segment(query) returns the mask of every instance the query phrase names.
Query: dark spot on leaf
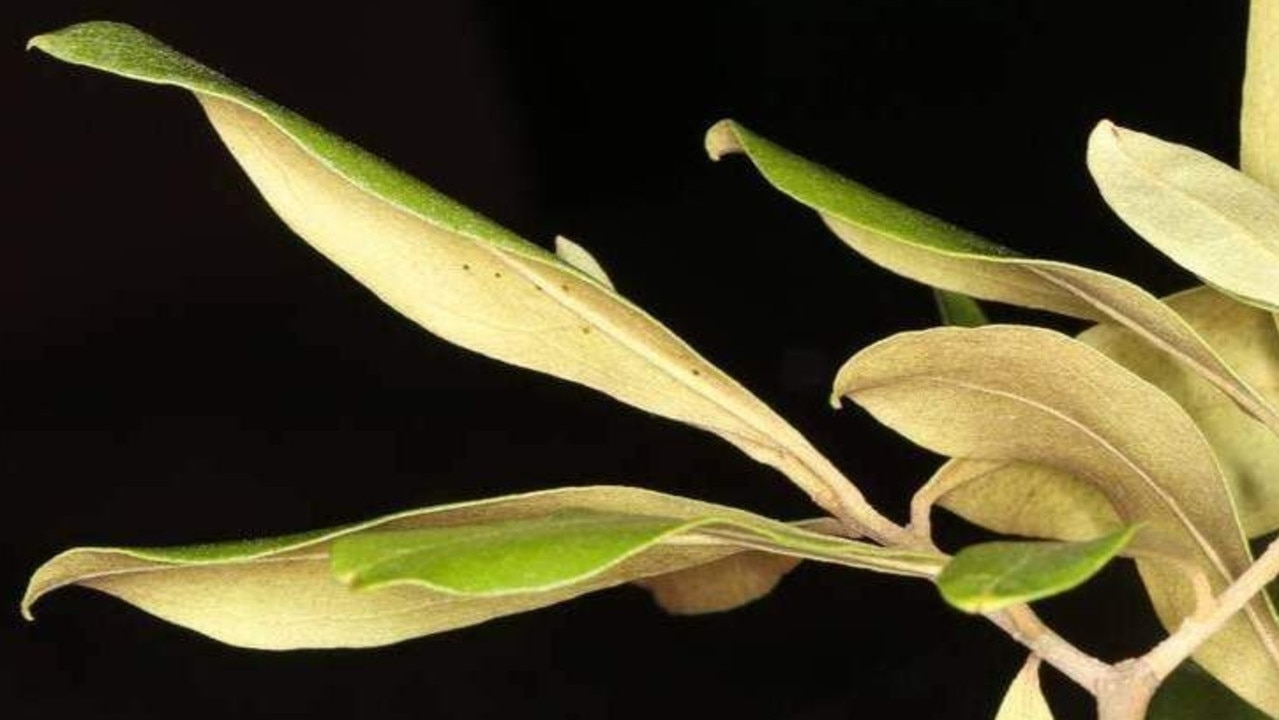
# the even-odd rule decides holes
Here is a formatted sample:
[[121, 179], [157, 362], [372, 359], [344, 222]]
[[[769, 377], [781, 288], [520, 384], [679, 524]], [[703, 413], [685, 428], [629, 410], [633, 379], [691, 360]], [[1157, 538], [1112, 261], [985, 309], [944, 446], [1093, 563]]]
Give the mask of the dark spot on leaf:
[[695, 376], [701, 376], [702, 372], [698, 369], [694, 368], [693, 370], [692, 368], [692, 374]]
[[462, 270], [470, 272], [471, 268], [469, 264], [462, 264]]
[[587, 326], [582, 326], [581, 330], [583, 334], [589, 334], [592, 332], [591, 328]]
[[494, 272], [492, 277], [500, 279], [503, 275], [499, 272]]

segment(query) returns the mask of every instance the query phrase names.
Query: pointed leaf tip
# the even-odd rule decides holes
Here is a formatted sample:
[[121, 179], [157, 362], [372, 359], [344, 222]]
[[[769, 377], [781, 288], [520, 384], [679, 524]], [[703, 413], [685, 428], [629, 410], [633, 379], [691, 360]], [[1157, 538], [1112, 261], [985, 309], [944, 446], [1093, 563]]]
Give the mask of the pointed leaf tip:
[[[570, 253], [579, 264], [570, 264], [342, 139], [140, 31], [114, 23], [87, 23], [60, 30], [40, 42], [56, 58], [145, 82], [180, 87], [194, 93], [221, 139], [275, 212], [298, 235], [407, 318], [445, 340], [488, 357], [590, 387], [642, 410], [716, 433], [759, 461], [772, 464], [822, 503], [835, 494], [827, 487], [839, 473], [805, 438], [774, 411], [651, 316], [610, 289], [604, 277], [587, 271], [586, 252]], [[895, 530], [867, 505], [843, 509], [879, 536], [891, 536]]]
[[1103, 121], [1091, 133], [1086, 156], [1088, 168], [1104, 200], [1129, 227], [1162, 253], [1209, 284], [1221, 289], [1242, 301], [1272, 311], [1279, 309], [1279, 259], [1279, 199], [1268, 188], [1203, 152]]

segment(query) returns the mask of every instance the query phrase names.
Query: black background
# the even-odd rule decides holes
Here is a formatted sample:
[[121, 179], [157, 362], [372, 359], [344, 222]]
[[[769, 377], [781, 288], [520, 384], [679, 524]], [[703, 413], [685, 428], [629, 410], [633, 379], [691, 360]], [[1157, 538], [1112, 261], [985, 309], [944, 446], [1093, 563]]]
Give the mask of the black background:
[[[1027, 252], [1119, 272], [1161, 293], [1190, 283], [1106, 213], [1082, 166], [1085, 135], [1101, 117], [1233, 159], [1247, 3], [871, 0], [655, 5], [500, 5], [449, 0], [390, 6], [369, 2], [339, 4], [42, 2], [0, 10], [5, 222], [0, 233], [0, 468], [4, 490], [0, 697], [6, 717], [274, 717], [287, 713], [357, 717], [895, 717], [989, 718], [1023, 654], [989, 625], [948, 610], [923, 583], [812, 566], [797, 571], [767, 600], [733, 613], [693, 619], [664, 617], [639, 590], [611, 591], [548, 610], [379, 650], [271, 654], [225, 647], [98, 595], [66, 590], [41, 603], [38, 624], [22, 623], [15, 608], [27, 573], [54, 552], [78, 544], [159, 544], [282, 533], [423, 505], [564, 484], [633, 483], [795, 518], [813, 513], [799, 492], [719, 439], [614, 404], [602, 395], [457, 350], [413, 327], [295, 239], [268, 211], [183, 93], [139, 85], [21, 52], [27, 36], [88, 18], [129, 21], [372, 150], [538, 243], [562, 232], [592, 249], [626, 293], [791, 419], [899, 520], [911, 492], [938, 462], [851, 409], [834, 414], [824, 402], [831, 375], [849, 354], [881, 336], [936, 323], [927, 291], [856, 258], [804, 211], [767, 187], [740, 159], [711, 164], [700, 149], [703, 130], [725, 115], [883, 191]], [[1043, 611], [1071, 637], [1110, 660], [1141, 649], [1156, 631], [1130, 573], [1121, 567]], [[1083, 697], [1051, 674], [1047, 682], [1064, 718], [1085, 716]], [[951, 544], [973, 534], [954, 523], [944, 528]]]

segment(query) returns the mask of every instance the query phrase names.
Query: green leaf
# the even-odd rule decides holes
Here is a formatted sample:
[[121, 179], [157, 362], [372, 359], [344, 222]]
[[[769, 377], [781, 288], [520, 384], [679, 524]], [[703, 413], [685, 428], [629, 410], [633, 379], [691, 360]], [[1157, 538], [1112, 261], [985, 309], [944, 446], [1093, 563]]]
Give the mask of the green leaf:
[[935, 288], [933, 292], [940, 316], [944, 324], [962, 327], [977, 327], [990, 323], [979, 303], [969, 296]]
[[1201, 152], [1103, 121], [1091, 133], [1088, 145], [1088, 167], [1104, 199], [1122, 220], [1154, 247], [1207, 282], [1250, 304], [1272, 311], [1279, 309], [1279, 199], [1262, 184]]
[[774, 187], [817, 212], [830, 229], [849, 246], [872, 261], [892, 271], [934, 287], [982, 299], [1016, 304], [1096, 321], [1112, 321], [1125, 326], [1195, 370], [1272, 428], [1279, 429], [1279, 412], [1235, 374], [1183, 319], [1153, 296], [1126, 280], [1093, 270], [1059, 262], [1026, 258], [975, 234], [908, 207], [795, 154], [727, 119], [709, 129], [705, 142], [712, 159], [733, 152], [743, 152]]
[[995, 720], [1053, 720], [1053, 715], [1040, 687], [1039, 674], [1040, 661], [1038, 657], [1031, 654], [1010, 685], [997, 713]]
[[[1090, 347], [1061, 334], [1037, 328], [993, 325], [975, 329], [941, 328], [897, 335], [859, 352], [841, 368], [835, 383], [836, 396], [853, 398], [879, 420], [924, 447], [947, 456], [995, 462], [1026, 462], [1050, 467], [1086, 481], [1105, 495], [1124, 523], [1146, 526], [1131, 544], [1152, 601], [1165, 627], [1175, 628], [1195, 610], [1194, 586], [1183, 570], [1187, 564], [1198, 569], [1218, 593], [1253, 561], [1235, 516], [1232, 501], [1208, 443], [1183, 410], [1172, 399]], [[1195, 654], [1198, 661], [1243, 696], [1264, 709], [1279, 713], [1279, 625], [1267, 600], [1259, 597]]]
[[532, 244], [317, 125], [243, 87], [130, 26], [93, 21], [32, 39], [31, 45], [57, 58], [146, 82], [180, 87], [193, 93], [225, 144], [273, 209], [297, 234], [408, 318], [441, 338], [487, 356], [594, 388], [622, 402], [720, 435], [755, 459], [780, 469], [831, 513], [857, 522], [874, 538], [892, 537], [900, 531], [868, 506], [854, 488], [842, 488], [841, 474], [794, 429], [751, 393], [703, 358], [665, 327], [613, 291], [584, 251], [560, 244], [569, 261]]
[[1147, 711], [1147, 720], [1265, 720], [1270, 717], [1242, 699], [1193, 662], [1187, 661], [1180, 666], [1160, 685]]
[[1076, 542], [1042, 541], [1003, 541], [984, 543], [964, 548], [943, 568], [937, 579], [937, 585], [944, 599], [957, 608], [970, 613], [989, 613], [1014, 605], [1051, 597], [1078, 587], [1098, 572], [1126, 547], [1137, 531], [1135, 525], [1092, 540]]
[[[264, 649], [379, 646], [558, 603], [591, 591], [704, 566], [745, 554], [767, 553], [924, 578], [933, 578], [945, 560], [940, 555], [899, 551], [806, 530], [735, 509], [630, 487], [601, 486], [560, 489], [405, 512], [340, 528], [272, 539], [170, 548], [78, 548], [57, 555], [34, 573], [21, 606], [28, 619], [32, 604], [54, 589], [76, 584], [111, 594], [163, 619], [233, 645]], [[745, 592], [726, 590], [719, 599], [720, 610], [727, 607], [730, 593], [740, 605], [766, 593], [772, 584]], [[708, 594], [713, 575], [694, 576]], [[775, 582], [785, 570], [774, 562]], [[669, 581], [676, 590], [689, 579]]]

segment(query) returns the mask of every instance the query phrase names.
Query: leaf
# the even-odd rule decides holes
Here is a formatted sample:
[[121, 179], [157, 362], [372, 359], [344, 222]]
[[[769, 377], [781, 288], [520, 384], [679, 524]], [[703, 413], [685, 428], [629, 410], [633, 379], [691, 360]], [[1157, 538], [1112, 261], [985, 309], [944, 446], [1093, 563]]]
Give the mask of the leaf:
[[[1037, 328], [998, 325], [974, 329], [944, 328], [900, 334], [864, 349], [845, 364], [835, 381], [835, 395], [851, 397], [884, 423], [920, 445], [943, 455], [996, 462], [1019, 461], [1051, 467], [1087, 481], [1105, 495], [1125, 523], [1145, 525], [1131, 547], [1144, 555], [1137, 563], [1162, 623], [1173, 629], [1195, 609], [1193, 586], [1177, 564], [1199, 567], [1217, 593], [1252, 562], [1235, 517], [1228, 491], [1207, 442], [1177, 403], [1088, 346], [1061, 334]], [[1265, 710], [1279, 713], [1279, 625], [1267, 600], [1259, 597], [1196, 654], [1196, 659], [1238, 693]], [[1174, 559], [1166, 563], [1151, 556]]]
[[1052, 720], [1053, 716], [1040, 687], [1039, 675], [1040, 659], [1032, 654], [1028, 658], [1021, 669], [1014, 678], [1001, 704], [995, 720]]
[[1246, 70], [1244, 78], [1240, 124], [1241, 134], [1240, 165], [1243, 172], [1272, 190], [1279, 191], [1279, 8], [1270, 0], [1252, 0], [1248, 25]]
[[937, 586], [945, 600], [960, 610], [971, 613], [990, 613], [1014, 605], [1051, 597], [1078, 587], [1098, 572], [1130, 542], [1137, 530], [1135, 525], [1088, 541], [1069, 542], [1049, 541], [1003, 541], [984, 543], [964, 548], [943, 568], [937, 579]]
[[1157, 249], [1210, 284], [1250, 304], [1272, 311], [1279, 309], [1279, 198], [1255, 180], [1199, 151], [1101, 121], [1090, 135], [1087, 156], [1089, 169], [1104, 199], [1126, 224]]
[[1109, 320], [1130, 328], [1145, 340], [1166, 351], [1214, 383], [1249, 412], [1279, 432], [1279, 413], [1258, 393], [1241, 380], [1179, 316], [1141, 288], [1121, 278], [1065, 263], [1027, 258], [975, 234], [908, 207], [788, 151], [732, 121], [720, 121], [707, 132], [707, 151], [714, 160], [729, 152], [743, 152], [772, 186], [815, 211], [835, 234], [856, 251], [889, 270], [934, 287], [982, 299], [1016, 304], [1096, 321]]
[[724, 560], [744, 551], [773, 553], [931, 579], [945, 559], [938, 555], [898, 551], [812, 532], [735, 509], [630, 487], [599, 486], [560, 489], [405, 512], [340, 528], [279, 538], [173, 548], [78, 548], [60, 554], [35, 571], [21, 605], [25, 616], [43, 595], [67, 585], [80, 585], [111, 594], [163, 619], [233, 645], [263, 649], [379, 646], [558, 603], [588, 592]]
[[[1258, 537], [1279, 528], [1279, 486], [1275, 476], [1279, 463], [1279, 439], [1254, 419], [1241, 412], [1222, 392], [1123, 328], [1105, 324], [1087, 330], [1078, 337], [1165, 392], [1182, 406], [1208, 439], [1225, 474], [1247, 537]], [[1269, 313], [1235, 301], [1210, 288], [1201, 287], [1165, 298], [1165, 302], [1187, 320], [1241, 376], [1246, 382], [1273, 403], [1279, 403], [1279, 335]]]
[[753, 601], [771, 592], [784, 576], [800, 562], [796, 558], [754, 551], [746, 551], [700, 565], [639, 580], [635, 583], [651, 591], [657, 603], [669, 613], [680, 615], [701, 614], [731, 610]]
[[[1126, 329], [1104, 323], [1083, 332], [1078, 338], [1166, 392], [1189, 414], [1211, 444], [1229, 485], [1246, 536], [1255, 538], [1279, 528], [1279, 484], [1274, 482], [1272, 468], [1279, 467], [1279, 440], [1228, 400], [1220, 391]], [[918, 517], [934, 502], [981, 526], [1008, 534], [1061, 539], [1084, 539], [1119, 526], [1107, 499], [1089, 484], [1061, 472], [1022, 463], [987, 463], [965, 460], [950, 461], [917, 493]], [[1233, 300], [1210, 288], [1199, 287], [1163, 299], [1190, 323], [1248, 383], [1272, 401], [1279, 400], [1279, 337], [1268, 313]]]
[[[901, 530], [874, 511], [823, 456], [773, 411], [667, 329], [592, 275], [536, 246], [296, 114], [244, 88], [130, 26], [95, 21], [34, 38], [30, 44], [57, 58], [146, 82], [180, 87], [193, 92], [223, 141], [274, 210], [301, 237], [407, 317], [439, 337], [487, 356], [594, 388], [622, 402], [719, 434], [755, 459], [780, 469], [831, 513], [857, 523], [876, 540], [899, 536]], [[572, 260], [585, 266], [585, 253], [567, 249]]]
[[1183, 663], [1159, 686], [1147, 712], [1147, 720], [1265, 720], [1270, 717], [1243, 700], [1193, 662], [1189, 661]]
[[937, 304], [940, 316], [944, 324], [963, 327], [977, 327], [990, 323], [979, 303], [971, 297], [961, 294], [938, 289], [934, 289], [933, 293]]
[[1025, 462], [973, 460], [958, 458], [947, 461], [917, 493], [915, 502], [922, 506], [916, 513], [922, 516], [934, 502], [975, 524], [1003, 534], [1076, 541], [1086, 540], [1112, 531], [1121, 526], [1122, 522], [1104, 493], [1094, 485], [1054, 468]]
[[615, 290], [613, 283], [600, 263], [585, 248], [563, 236], [556, 236], [555, 241], [555, 252], [560, 259], [589, 276], [610, 290]]

